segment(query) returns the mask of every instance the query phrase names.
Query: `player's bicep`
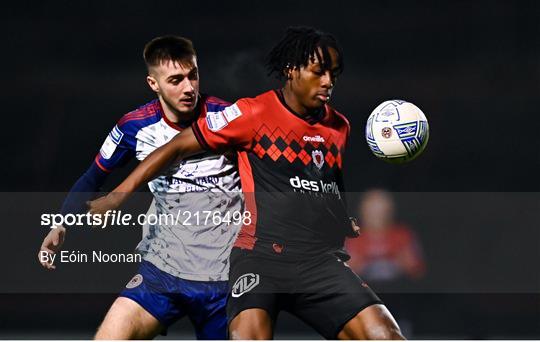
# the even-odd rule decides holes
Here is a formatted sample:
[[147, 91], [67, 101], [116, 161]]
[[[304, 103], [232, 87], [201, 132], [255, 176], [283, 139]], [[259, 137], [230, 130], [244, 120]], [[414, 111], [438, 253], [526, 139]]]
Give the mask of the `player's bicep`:
[[169, 145], [171, 146], [167, 147], [175, 151], [176, 156], [176, 160], [184, 159], [185, 158], [205, 151], [196, 138], [194, 133], [191, 127], [189, 127], [183, 131], [175, 136], [169, 143], [164, 146]]
[[222, 151], [232, 148], [241, 149], [248, 148], [253, 137], [253, 126], [258, 118], [253, 113], [247, 99], [241, 99], [234, 104], [218, 112], [208, 112], [206, 117], [200, 119], [193, 124], [193, 131], [199, 143], [204, 149]]
[[200, 145], [195, 137], [191, 128], [188, 128], [175, 136], [167, 143], [158, 148], [148, 155], [137, 167], [134, 171], [134, 173], [140, 173], [143, 179], [136, 182], [141, 183], [146, 182], [158, 176], [160, 172], [169, 167], [177, 161], [202, 152], [205, 150]]
[[194, 136], [192, 129], [188, 128], [175, 136], [166, 144], [158, 148], [148, 155], [133, 171], [113, 192], [120, 193], [129, 193], [134, 191], [147, 182], [159, 176], [162, 172], [173, 164], [176, 160], [185, 158], [204, 151]]

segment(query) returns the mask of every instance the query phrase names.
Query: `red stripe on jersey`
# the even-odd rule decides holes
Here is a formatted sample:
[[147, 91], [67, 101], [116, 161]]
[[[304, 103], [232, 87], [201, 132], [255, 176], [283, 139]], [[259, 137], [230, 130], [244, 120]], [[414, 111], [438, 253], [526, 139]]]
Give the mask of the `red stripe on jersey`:
[[120, 126], [126, 123], [127, 122], [131, 121], [144, 119], [152, 116], [156, 114], [154, 113], [139, 113], [141, 114], [133, 115], [127, 115], [122, 118], [119, 120], [117, 125]]
[[254, 247], [257, 238], [255, 237], [257, 221], [257, 210], [255, 198], [255, 192], [254, 181], [251, 166], [248, 159], [248, 154], [245, 152], [238, 152], [238, 165], [242, 189], [245, 199], [246, 211], [251, 213], [251, 221], [249, 225], [244, 224], [239, 233], [235, 242], [234, 247], [252, 250]]
[[213, 96], [209, 96], [206, 98], [206, 102], [214, 104], [224, 105], [229, 106], [231, 105], [231, 103], [227, 101], [221, 99]]
[[138, 120], [153, 116], [161, 106], [159, 102], [150, 105], [144, 106], [144, 107], [129, 113], [125, 115], [118, 121], [117, 125], [119, 126], [129, 121]]
[[107, 173], [113, 172], [112, 171], [108, 169], [101, 164], [99, 160], [100, 156], [100, 153], [98, 153], [95, 158], [95, 162], [98, 167], [103, 171]]

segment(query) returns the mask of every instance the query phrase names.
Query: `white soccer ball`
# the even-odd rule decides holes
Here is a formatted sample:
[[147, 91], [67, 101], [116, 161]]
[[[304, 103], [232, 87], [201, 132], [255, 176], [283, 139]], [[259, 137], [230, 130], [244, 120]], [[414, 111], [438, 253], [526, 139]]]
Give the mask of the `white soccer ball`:
[[382, 103], [374, 109], [367, 121], [366, 128], [366, 139], [369, 147], [375, 156], [385, 161], [392, 163], [400, 163], [412, 160], [422, 153], [429, 139], [429, 126], [425, 115], [418, 107], [411, 103], [401, 100], [390, 100]]

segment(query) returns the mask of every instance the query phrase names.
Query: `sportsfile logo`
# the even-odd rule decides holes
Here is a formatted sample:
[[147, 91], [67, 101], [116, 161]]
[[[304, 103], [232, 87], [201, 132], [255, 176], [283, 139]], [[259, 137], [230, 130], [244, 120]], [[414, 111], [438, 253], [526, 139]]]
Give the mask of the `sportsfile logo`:
[[340, 192], [337, 183], [333, 181], [329, 183], [325, 183], [324, 181], [320, 180], [321, 181], [309, 180], [303, 179], [297, 176], [290, 179], [290, 184], [294, 189], [295, 192], [303, 192], [320, 193], [333, 194], [340, 198], [341, 198]]

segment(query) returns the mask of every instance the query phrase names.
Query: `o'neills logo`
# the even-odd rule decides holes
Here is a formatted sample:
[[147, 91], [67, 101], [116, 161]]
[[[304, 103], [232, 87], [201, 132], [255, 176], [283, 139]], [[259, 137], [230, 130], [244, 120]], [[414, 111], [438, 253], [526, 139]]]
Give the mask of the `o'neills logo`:
[[260, 278], [258, 274], [251, 273], [247, 273], [239, 277], [234, 284], [231, 293], [232, 297], [236, 298], [251, 290], [259, 284], [259, 280]]
[[323, 143], [325, 142], [324, 138], [319, 135], [317, 135], [312, 137], [310, 136], [303, 136], [303, 140], [307, 142], [318, 142]]

